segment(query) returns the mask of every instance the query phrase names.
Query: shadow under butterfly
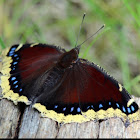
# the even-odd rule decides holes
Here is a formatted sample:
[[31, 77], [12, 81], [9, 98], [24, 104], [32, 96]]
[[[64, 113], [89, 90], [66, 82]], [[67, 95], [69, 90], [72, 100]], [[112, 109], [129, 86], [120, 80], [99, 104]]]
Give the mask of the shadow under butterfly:
[[[78, 57], [81, 45], [86, 41], [96, 34], [100, 29], [104, 27], [103, 25], [96, 33], [91, 36], [80, 45], [77, 45], [77, 41], [75, 48], [67, 52], [63, 49], [59, 47], [51, 45], [43, 44], [36, 43], [36, 44], [13, 45], [10, 49], [3, 51], [3, 61], [2, 74], [1, 78], [2, 84], [1, 83], [3, 97], [13, 101], [16, 105], [19, 102], [23, 102], [27, 105], [31, 105], [39, 111], [43, 117], [47, 117], [52, 119], [60, 123], [65, 123], [76, 122], [80, 123], [92, 120], [97, 120], [104, 119], [112, 117], [119, 117], [126, 121], [132, 122], [135, 121], [140, 120], [140, 115], [139, 108], [136, 102], [131, 98], [129, 94], [122, 85], [118, 83], [115, 79], [108, 74], [99, 66], [87, 60]], [[85, 16], [84, 13], [83, 20]], [[83, 19], [81, 24], [82, 26]], [[78, 36], [77, 39], [78, 42]]]

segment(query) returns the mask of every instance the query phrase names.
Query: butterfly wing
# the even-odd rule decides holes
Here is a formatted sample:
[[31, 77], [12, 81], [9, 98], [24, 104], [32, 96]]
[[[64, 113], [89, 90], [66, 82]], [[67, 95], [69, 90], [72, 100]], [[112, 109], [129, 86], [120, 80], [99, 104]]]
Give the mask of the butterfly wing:
[[[138, 106], [131, 98], [127, 91], [123, 87], [123, 86], [110, 76], [102, 69], [94, 64], [87, 61], [83, 59], [80, 59], [71, 67], [62, 72], [61, 69], [53, 70], [52, 72], [59, 76], [55, 76], [58, 78], [53, 78], [54, 74], [51, 79], [57, 79], [54, 88], [50, 88], [53, 90], [48, 91], [47, 86], [43, 86], [44, 91], [41, 95], [36, 101], [37, 103], [33, 107], [40, 111], [43, 116], [51, 118], [59, 122], [69, 123], [72, 122], [86, 122], [84, 121], [103, 119], [110, 117], [116, 117], [114, 116], [120, 117], [126, 120], [127, 119], [131, 121], [137, 120], [139, 117], [139, 113]], [[61, 79], [59, 78], [60, 74], [59, 73], [60, 70], [62, 73]], [[55, 83], [55, 80], [54, 81], [51, 83]]]
[[26, 94], [26, 91], [31, 84], [34, 80], [45, 72], [52, 68], [56, 63], [59, 58], [66, 51], [58, 47], [50, 45], [40, 44], [27, 44], [23, 45], [19, 44], [21, 45], [15, 45], [13, 46], [8, 50], [4, 53], [3, 62], [3, 67], [2, 71], [3, 75], [1, 78], [2, 81], [3, 97], [11, 100], [15, 103], [20, 102], [24, 102], [27, 104], [31, 103], [29, 101], [31, 97], [36, 96], [34, 95]]
[[42, 116], [51, 118], [51, 119], [55, 120], [60, 123], [61, 122], [67, 123], [74, 122], [83, 122], [89, 120], [89, 119], [84, 118], [81, 113], [81, 110], [79, 104], [79, 100], [77, 88], [75, 81], [76, 80], [74, 74], [75, 76], [75, 69], [73, 68], [69, 68], [65, 70], [57, 68], [54, 68], [49, 75], [46, 80], [47, 80], [46, 86], [42, 86], [42, 91], [41, 89], [42, 94], [38, 97], [36, 99], [36, 103], [32, 106], [35, 108], [39, 111], [41, 112]]
[[126, 119], [128, 118], [130, 121], [139, 119], [139, 110], [138, 106], [130, 96], [123, 86], [117, 82], [114, 78], [109, 75], [100, 67], [83, 59], [79, 59], [79, 69], [83, 78], [85, 84], [83, 84], [83, 89], [80, 93], [80, 97], [81, 109], [86, 117], [92, 119], [96, 118], [97, 119], [104, 119], [109, 117], [113, 117], [117, 116]]

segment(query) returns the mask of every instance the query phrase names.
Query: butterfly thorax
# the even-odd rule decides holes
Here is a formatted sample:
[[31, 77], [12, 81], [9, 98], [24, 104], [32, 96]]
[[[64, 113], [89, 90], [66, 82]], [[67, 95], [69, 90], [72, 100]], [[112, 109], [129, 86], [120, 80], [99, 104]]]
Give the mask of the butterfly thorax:
[[76, 48], [73, 49], [63, 54], [58, 63], [58, 65], [62, 68], [66, 68], [70, 67], [74, 62], [75, 64], [78, 58], [79, 50]]

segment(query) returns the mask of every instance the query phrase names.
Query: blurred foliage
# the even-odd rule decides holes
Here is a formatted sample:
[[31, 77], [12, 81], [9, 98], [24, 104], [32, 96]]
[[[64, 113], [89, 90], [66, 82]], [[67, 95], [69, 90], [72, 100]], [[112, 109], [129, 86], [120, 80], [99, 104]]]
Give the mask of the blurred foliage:
[[24, 43], [28, 42], [32, 43], [36, 42], [52, 44], [66, 48], [64, 49], [69, 49], [75, 46], [76, 39], [79, 29], [83, 13], [85, 12], [86, 16], [80, 35], [78, 42], [79, 44], [92, 34], [96, 32], [104, 23], [107, 26], [99, 33], [91, 39], [82, 45], [80, 56], [96, 63], [100, 65], [121, 83], [122, 83], [127, 90], [135, 95], [140, 95], [140, 49], [139, 45], [140, 31], [140, 4], [139, 0], [83, 0], [26, 0], [22, 1], [18, 0], [0, 0], [0, 42], [1, 48], [8, 47], [14, 44]]

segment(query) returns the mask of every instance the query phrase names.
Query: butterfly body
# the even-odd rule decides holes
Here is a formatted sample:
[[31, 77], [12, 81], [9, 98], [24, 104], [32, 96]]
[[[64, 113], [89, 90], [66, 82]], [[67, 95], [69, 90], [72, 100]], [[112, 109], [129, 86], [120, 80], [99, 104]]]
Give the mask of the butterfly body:
[[16, 105], [19, 102], [23, 102], [26, 104], [30, 104], [40, 112], [42, 116], [50, 118], [59, 122], [69, 123], [72, 122], [79, 122], [79, 123], [97, 119], [104, 119], [110, 117], [120, 117], [126, 120], [134, 121], [139, 119], [139, 108], [135, 101], [133, 101], [129, 94], [122, 85], [117, 82], [114, 78], [109, 75], [100, 67], [84, 59], [78, 58], [79, 51], [79, 47], [76, 47], [68, 52], [58, 47], [52, 45], [40, 44], [25, 44], [23, 45], [14, 45], [5, 53], [3, 58], [2, 81], [3, 97], [13, 101]]

